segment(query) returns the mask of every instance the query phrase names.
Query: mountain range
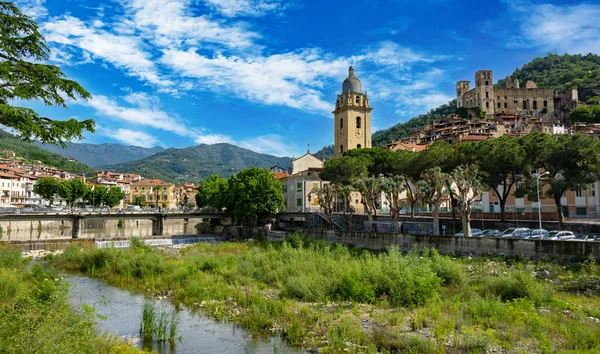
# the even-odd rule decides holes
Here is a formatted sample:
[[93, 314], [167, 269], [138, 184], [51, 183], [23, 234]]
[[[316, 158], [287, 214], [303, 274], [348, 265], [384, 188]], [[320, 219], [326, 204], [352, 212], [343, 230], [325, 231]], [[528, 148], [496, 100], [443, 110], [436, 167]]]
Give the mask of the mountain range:
[[277, 165], [285, 169], [291, 167], [291, 159], [287, 157], [279, 157], [258, 153], [226, 143], [210, 145], [203, 144], [180, 149], [170, 148], [140, 160], [97, 167], [100, 168], [120, 172], [137, 173], [147, 178], [157, 178], [173, 182], [198, 182], [214, 174], [227, 178], [245, 168], [253, 166], [267, 168]]
[[65, 157], [73, 157], [78, 161], [92, 167], [96, 167], [138, 160], [145, 158], [165, 150], [163, 147], [144, 148], [137, 146], [129, 146], [113, 143], [92, 144], [86, 143], [67, 143], [67, 147], [63, 148], [58, 145], [45, 145], [36, 143], [41, 147], [53, 153], [59, 154]]

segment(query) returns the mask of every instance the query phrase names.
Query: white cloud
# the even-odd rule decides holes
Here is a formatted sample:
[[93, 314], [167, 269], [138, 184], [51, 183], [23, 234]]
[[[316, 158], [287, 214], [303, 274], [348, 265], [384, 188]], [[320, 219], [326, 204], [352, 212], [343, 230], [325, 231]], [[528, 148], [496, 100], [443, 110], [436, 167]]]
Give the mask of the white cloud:
[[233, 93], [237, 97], [270, 105], [281, 105], [313, 111], [326, 112], [331, 111], [331, 103], [322, 100], [320, 90], [324, 85], [324, 81], [345, 72], [348, 64], [346, 59], [322, 59], [322, 55], [316, 50], [307, 50], [297, 53], [290, 53], [265, 57], [257, 56], [244, 58], [240, 57], [219, 55], [211, 58], [198, 54], [193, 48], [187, 51], [175, 50], [166, 50], [161, 62], [174, 70], [181, 76], [196, 79], [195, 87]]
[[115, 131], [110, 132], [110, 134], [105, 134], [109, 137], [117, 140], [128, 145], [140, 146], [141, 147], [150, 148], [158, 145], [159, 141], [158, 139], [151, 135], [143, 132], [120, 128]]
[[[132, 107], [124, 107], [118, 104], [114, 99], [101, 95], [94, 95], [93, 98], [87, 101], [75, 101], [74, 103], [86, 106], [94, 109], [98, 115], [107, 117], [111, 119], [130, 124], [141, 125], [157, 129], [174, 133], [181, 136], [196, 137], [197, 129], [188, 127], [185, 123], [181, 122], [177, 116], [169, 114], [161, 110], [157, 107], [151, 107], [144, 105], [136, 105]], [[128, 97], [132, 97], [131, 93]]]
[[227, 17], [237, 17], [241, 16], [248, 17], [258, 17], [263, 16], [269, 13], [280, 12], [286, 9], [289, 5], [289, 0], [287, 3], [283, 0], [203, 0], [207, 5], [217, 10], [223, 15]]
[[162, 78], [152, 60], [151, 55], [143, 49], [144, 43], [137, 37], [116, 35], [100, 29], [89, 26], [80, 19], [70, 16], [63, 16], [44, 23], [41, 27], [44, 32], [47, 41], [53, 43], [72, 48], [78, 48], [92, 57], [101, 59], [111, 64], [117, 68], [124, 69], [127, 74], [137, 77], [144, 81], [160, 86], [170, 86], [174, 84], [169, 80]]
[[253, 40], [260, 37], [257, 33], [247, 30], [244, 24], [238, 24], [230, 25], [224, 22], [211, 19], [208, 15], [192, 16], [193, 11], [190, 7], [192, 2], [188, 0], [120, 0], [121, 4], [127, 9], [126, 22], [130, 23], [129, 28], [134, 28], [141, 31], [145, 37], [161, 47], [178, 47], [182, 45], [197, 45], [201, 43], [211, 43], [224, 46], [228, 48], [246, 48], [254, 45]]
[[234, 142], [230, 137], [223, 135], [206, 133], [199, 136], [194, 140], [198, 144], [206, 144], [210, 145], [220, 143], [225, 143], [234, 144]]
[[43, 18], [48, 15], [48, 12], [45, 6], [44, 7], [45, 0], [19, 0], [15, 2], [19, 8], [21, 12], [35, 19]]
[[123, 97], [123, 100], [133, 105], [141, 107], [150, 109], [154, 107], [158, 107], [160, 104], [160, 100], [158, 97], [152, 96], [145, 92], [130, 92], [127, 96]]
[[600, 16], [600, 5], [596, 4], [555, 5], [551, 4], [533, 4], [528, 1], [506, 1], [518, 16], [517, 19], [520, 23], [521, 35], [508, 44], [515, 46], [532, 47], [539, 47], [544, 50], [562, 53], [600, 53], [600, 26], [597, 21]]
[[[176, 115], [168, 113], [160, 109], [160, 101], [157, 97], [142, 93], [128, 91], [130, 93], [122, 99], [129, 104], [129, 107], [119, 104], [116, 99], [101, 95], [95, 95], [89, 101], [73, 101], [72, 103], [89, 107], [95, 110], [97, 115], [132, 126], [143, 126], [173, 133], [191, 140], [198, 144], [235, 143], [232, 138], [224, 135], [212, 133], [207, 128], [196, 126], [191, 126]], [[140, 144], [156, 144], [157, 140], [144, 133], [137, 132], [127, 129], [111, 130], [109, 134], [108, 128], [99, 127], [98, 131], [102, 134], [127, 143], [134, 144], [128, 141], [136, 141]], [[148, 138], [148, 142], [144, 143], [142, 138]], [[123, 131], [123, 136], [116, 135]]]
[[239, 142], [239, 146], [243, 147], [256, 152], [268, 154], [276, 156], [299, 156], [297, 146], [281, 135], [275, 134], [268, 134], [244, 140]]
[[[325, 90], [333, 84], [339, 85], [346, 76], [348, 64], [354, 64], [369, 90], [378, 99], [394, 99], [410, 89], [421, 94], [425, 88], [417, 86], [416, 80], [411, 78], [414, 65], [431, 65], [448, 58], [419, 52], [390, 41], [379, 42], [363, 49], [359, 54], [351, 57], [338, 56], [318, 48], [307, 48], [275, 54], [267, 53], [259, 43], [261, 36], [242, 23], [216, 20], [206, 14], [194, 14], [193, 0], [116, 0], [122, 7], [122, 14], [107, 18], [103, 14], [102, 21], [93, 18], [86, 22], [71, 16], [56, 17], [43, 25], [48, 41], [60, 47], [59, 53], [54, 56], [55, 60], [65, 63], [75, 61], [74, 54], [88, 55], [82, 62], [99, 59], [157, 88], [159, 92], [175, 95], [194, 90], [211, 91], [233, 98], [262, 104], [283, 106], [310, 111], [330, 116], [332, 103], [324, 99]], [[257, 11], [267, 12], [278, 11], [290, 5], [279, 0], [206, 0], [208, 4], [231, 16]], [[125, 97], [129, 101], [143, 97]]]

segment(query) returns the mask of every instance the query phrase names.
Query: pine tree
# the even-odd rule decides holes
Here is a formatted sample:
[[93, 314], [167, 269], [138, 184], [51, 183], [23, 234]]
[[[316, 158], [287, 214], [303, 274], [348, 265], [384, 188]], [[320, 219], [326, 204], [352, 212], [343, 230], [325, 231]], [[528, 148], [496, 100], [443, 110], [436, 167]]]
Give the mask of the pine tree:
[[74, 119], [59, 121], [41, 116], [31, 109], [10, 105], [14, 100], [42, 100], [46, 106], [55, 106], [67, 108], [66, 99], [88, 99], [92, 96], [78, 83], [67, 79], [62, 71], [56, 66], [41, 63], [49, 59], [50, 52], [36, 22], [24, 14], [12, 2], [0, 2], [0, 124], [13, 129], [25, 140], [38, 140], [44, 143], [59, 144], [65, 147], [65, 142], [74, 139], [82, 139], [84, 131], [94, 132], [95, 122], [91, 120], [78, 121]]

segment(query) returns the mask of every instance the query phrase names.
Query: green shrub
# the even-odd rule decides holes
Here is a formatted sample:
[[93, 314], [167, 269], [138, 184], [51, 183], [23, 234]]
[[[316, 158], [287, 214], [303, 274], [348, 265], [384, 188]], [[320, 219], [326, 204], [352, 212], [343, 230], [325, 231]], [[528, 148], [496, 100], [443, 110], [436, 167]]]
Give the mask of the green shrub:
[[62, 255], [62, 259], [68, 262], [78, 266], [81, 265], [84, 259], [83, 253], [81, 247], [74, 243], [70, 243], [64, 250]]
[[161, 274], [165, 272], [166, 266], [164, 258], [154, 253], [143, 253], [135, 256], [130, 263], [131, 267], [131, 273], [135, 278], [141, 279], [153, 277]]
[[504, 301], [522, 298], [532, 300], [538, 305], [543, 304], [551, 300], [554, 296], [554, 290], [548, 285], [538, 282], [530, 271], [522, 268], [511, 270], [506, 274], [498, 277], [485, 279], [483, 286], [484, 292], [495, 296], [499, 296]]
[[442, 284], [447, 285], [453, 285], [457, 286], [463, 284], [465, 277], [463, 268], [461, 264], [445, 256], [440, 256], [434, 248], [430, 253], [432, 262], [431, 266], [433, 271], [438, 277], [442, 279]]
[[147, 244], [141, 239], [137, 237], [132, 237], [130, 240], [131, 245], [131, 249], [136, 252], [146, 252], [151, 250], [151, 247]]
[[505, 320], [506, 310], [506, 305], [502, 302], [500, 298], [493, 297], [483, 298], [477, 296], [470, 299], [466, 305], [466, 315], [471, 318], [472, 322], [488, 327], [494, 328], [501, 324]]
[[441, 287], [441, 279], [434, 274], [431, 267], [431, 261], [427, 258], [421, 258], [416, 254], [402, 255], [398, 248], [392, 247], [387, 252], [376, 257], [366, 257], [365, 265], [362, 269], [365, 274], [365, 278], [371, 283], [376, 295], [379, 297], [387, 296], [392, 305], [407, 306], [424, 305], [427, 301], [438, 298]]
[[337, 290], [335, 294], [343, 300], [350, 300], [365, 303], [369, 303], [373, 302], [375, 298], [375, 294], [373, 290], [369, 284], [366, 284], [360, 280], [359, 275], [355, 272], [348, 274], [344, 274], [341, 278]]
[[293, 248], [302, 248], [305, 243], [307, 239], [306, 238], [301, 231], [297, 231], [293, 233], [286, 236], [285, 241], [288, 244]]
[[494, 343], [493, 338], [492, 339], [488, 333], [482, 331], [476, 332], [467, 331], [467, 333], [463, 334], [458, 340], [457, 349], [462, 352], [471, 353], [485, 353], [491, 348]]
[[0, 267], [17, 267], [21, 262], [21, 253], [19, 250], [13, 249], [0, 245]]
[[324, 276], [318, 275], [303, 274], [302, 275], [291, 276], [283, 283], [282, 296], [293, 298], [305, 301], [324, 301], [329, 293], [327, 286], [330, 282]]
[[0, 268], [0, 299], [8, 299], [13, 298], [19, 294], [22, 289], [20, 285], [22, 282], [22, 280], [17, 273], [12, 270], [4, 269]]

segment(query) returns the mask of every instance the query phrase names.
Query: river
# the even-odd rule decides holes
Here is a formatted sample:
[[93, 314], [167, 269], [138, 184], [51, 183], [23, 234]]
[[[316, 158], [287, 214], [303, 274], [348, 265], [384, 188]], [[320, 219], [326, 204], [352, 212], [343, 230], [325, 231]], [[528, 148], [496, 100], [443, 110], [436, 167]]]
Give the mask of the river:
[[[290, 348], [279, 337], [261, 338], [253, 338], [248, 332], [232, 323], [215, 321], [188, 309], [184, 308], [176, 313], [179, 324], [177, 334], [182, 337], [172, 345], [168, 343], [160, 343], [156, 341], [139, 343], [137, 347], [156, 351], [162, 354], [222, 353], [233, 354], [286, 353], [303, 353], [300, 349]], [[139, 336], [142, 305], [145, 297], [109, 285], [100, 280], [80, 275], [69, 274], [64, 277], [72, 287], [70, 294], [72, 304], [78, 308], [84, 303], [95, 307], [96, 313], [107, 318], [99, 321], [98, 328], [102, 331], [122, 336]], [[149, 299], [158, 305], [170, 310], [174, 309], [173, 305], [167, 300]]]

